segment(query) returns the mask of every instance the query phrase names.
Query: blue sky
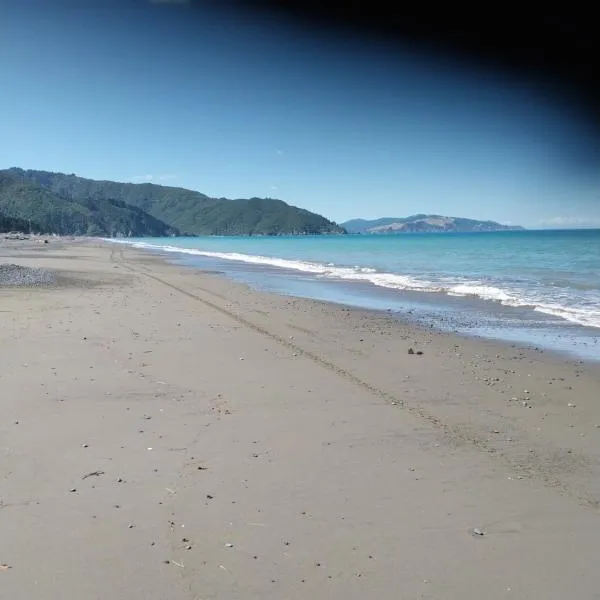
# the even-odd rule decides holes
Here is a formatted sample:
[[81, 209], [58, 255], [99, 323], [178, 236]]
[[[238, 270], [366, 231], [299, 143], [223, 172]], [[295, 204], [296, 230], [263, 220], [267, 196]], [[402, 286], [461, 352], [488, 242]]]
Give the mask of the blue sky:
[[588, 130], [576, 111], [552, 102], [531, 84], [406, 51], [391, 53], [385, 44], [327, 37], [280, 22], [244, 18], [241, 14], [192, 9], [183, 2], [87, 0], [0, 0], [0, 168], [13, 166], [67, 172], [86, 177], [124, 181], [148, 181], [191, 188], [218, 197], [272, 196], [341, 221], [355, 217], [399, 216], [427, 212], [495, 220], [529, 226], [600, 226], [600, 174], [584, 167], [579, 155], [593, 149]]

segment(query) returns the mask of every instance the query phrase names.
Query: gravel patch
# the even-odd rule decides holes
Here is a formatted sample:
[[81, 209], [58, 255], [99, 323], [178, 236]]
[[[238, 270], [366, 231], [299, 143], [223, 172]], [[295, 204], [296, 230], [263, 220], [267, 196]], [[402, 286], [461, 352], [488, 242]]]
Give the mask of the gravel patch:
[[50, 285], [56, 283], [56, 278], [54, 273], [45, 269], [39, 268], [31, 268], [13, 264], [0, 264], [0, 286], [22, 286], [33, 287]]

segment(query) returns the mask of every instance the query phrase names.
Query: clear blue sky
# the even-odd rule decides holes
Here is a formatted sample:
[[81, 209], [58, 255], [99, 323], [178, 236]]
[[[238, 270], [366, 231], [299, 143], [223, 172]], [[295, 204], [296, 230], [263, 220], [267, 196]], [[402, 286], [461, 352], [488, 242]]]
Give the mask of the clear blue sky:
[[404, 216], [418, 211], [490, 219], [530, 226], [600, 225], [600, 172], [583, 168], [579, 156], [590, 148], [585, 125], [574, 111], [565, 111], [524, 82], [445, 63], [410, 52], [392, 54], [385, 45], [330, 38], [280, 22], [244, 19], [240, 14], [193, 10], [183, 2], [138, 0], [0, 0], [0, 168], [14, 166], [74, 173], [84, 177], [130, 181], [146, 181], [192, 188], [217, 197], [272, 196], [341, 221], [355, 217]]

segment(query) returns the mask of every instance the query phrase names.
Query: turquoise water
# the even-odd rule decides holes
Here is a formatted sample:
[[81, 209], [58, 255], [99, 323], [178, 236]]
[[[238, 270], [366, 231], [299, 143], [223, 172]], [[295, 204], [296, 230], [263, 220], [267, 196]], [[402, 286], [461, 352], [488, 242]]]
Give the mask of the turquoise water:
[[506, 307], [525, 308], [585, 327], [600, 328], [600, 230], [571, 230], [567, 231], [526, 231], [459, 234], [421, 234], [384, 236], [356, 235], [341, 236], [153, 238], [126, 241], [142, 247], [234, 264], [238, 273], [246, 265], [254, 274], [259, 266], [283, 277], [296, 274], [296, 288], [299, 276], [308, 283], [312, 280], [335, 282], [357, 283], [401, 294], [407, 291], [433, 294], [450, 298], [475, 298]]

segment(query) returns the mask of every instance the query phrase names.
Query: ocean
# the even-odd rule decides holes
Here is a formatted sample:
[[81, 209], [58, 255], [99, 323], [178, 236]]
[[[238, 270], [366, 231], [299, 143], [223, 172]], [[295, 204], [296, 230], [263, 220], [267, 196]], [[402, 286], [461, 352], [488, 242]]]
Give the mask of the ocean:
[[402, 317], [440, 329], [471, 335], [488, 337], [555, 350], [584, 358], [600, 359], [600, 230], [475, 232], [471, 233], [257, 237], [153, 238], [118, 240], [162, 253], [181, 264], [218, 271], [231, 278], [261, 290], [329, 301], [370, 309], [391, 311]]

